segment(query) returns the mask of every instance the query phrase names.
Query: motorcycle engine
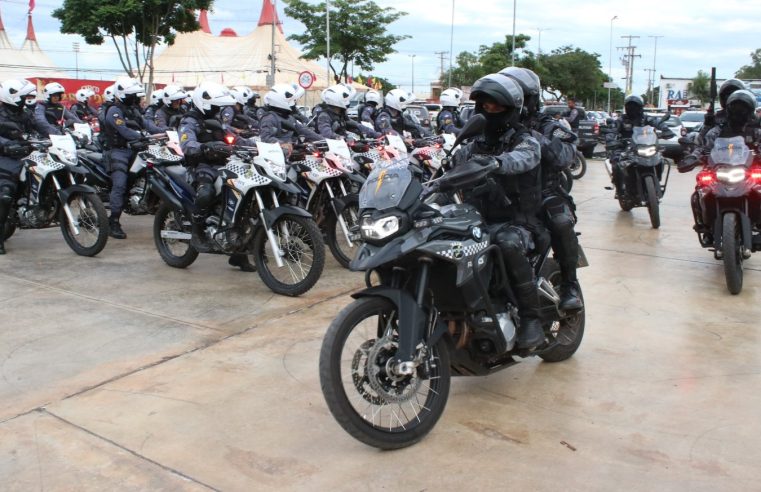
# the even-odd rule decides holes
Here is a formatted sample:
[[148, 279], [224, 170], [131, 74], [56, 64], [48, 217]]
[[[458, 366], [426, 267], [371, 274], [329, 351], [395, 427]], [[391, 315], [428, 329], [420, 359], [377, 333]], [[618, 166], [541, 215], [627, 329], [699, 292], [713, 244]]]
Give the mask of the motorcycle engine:
[[145, 178], [140, 178], [135, 182], [133, 186], [129, 191], [128, 207], [130, 215], [144, 215], [150, 212], [148, 203], [147, 202], [147, 195], [145, 195]]
[[38, 205], [36, 206], [32, 206], [20, 205], [18, 209], [18, 215], [21, 227], [24, 228], [40, 228], [45, 226], [51, 222], [55, 213], [55, 207], [47, 208]]

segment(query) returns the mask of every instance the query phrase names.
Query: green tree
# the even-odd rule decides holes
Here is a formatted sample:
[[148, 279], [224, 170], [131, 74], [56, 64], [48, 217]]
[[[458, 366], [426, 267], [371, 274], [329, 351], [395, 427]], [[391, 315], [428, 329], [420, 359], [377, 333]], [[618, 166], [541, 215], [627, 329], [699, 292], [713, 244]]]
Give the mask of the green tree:
[[[448, 86], [450, 73], [451, 72], [451, 86], [470, 86], [478, 79], [490, 73], [498, 72], [504, 68], [511, 65], [512, 59], [512, 35], [507, 35], [504, 42], [496, 42], [489, 46], [481, 45], [476, 52], [461, 52], [456, 58], [456, 63], [451, 69], [444, 72], [440, 81], [443, 86]], [[518, 55], [518, 50], [524, 50], [531, 37], [520, 33], [516, 38], [516, 64], [521, 65], [523, 59], [527, 56], [534, 56], [529, 52], [523, 55]]]
[[[392, 8], [382, 8], [371, 0], [331, 0], [330, 23], [330, 37], [331, 59], [329, 64], [334, 74], [341, 80], [346, 80], [349, 63], [353, 61], [362, 70], [373, 70], [374, 64], [386, 61], [389, 54], [395, 53], [394, 44], [410, 36], [387, 34], [387, 26], [407, 13], [397, 11]], [[304, 0], [285, 0], [288, 5], [284, 10], [287, 15], [301, 22], [306, 28], [303, 34], [290, 35], [288, 39], [295, 40], [305, 48], [304, 58], [313, 60], [325, 56], [327, 52], [326, 39], [326, 2], [311, 4]], [[340, 61], [342, 67], [337, 71], [331, 62], [334, 57]]]
[[750, 65], [746, 65], [742, 67], [736, 72], [735, 76], [740, 79], [761, 79], [761, 48], [756, 50], [750, 54], [752, 62]]
[[80, 34], [88, 44], [99, 45], [103, 44], [107, 37], [111, 39], [118, 53], [120, 61], [126, 73], [143, 81], [147, 72], [149, 86], [153, 81], [153, 61], [156, 46], [160, 44], [173, 44], [177, 32], [187, 32], [197, 30], [199, 26], [195, 16], [195, 10], [209, 8], [213, 0], [64, 0], [63, 6], [55, 10], [52, 15], [61, 21], [60, 32], [68, 34]]
[[[539, 55], [533, 63], [533, 69], [540, 77], [544, 90], [558, 99], [565, 97], [574, 97], [579, 100], [591, 102], [597, 98], [598, 104], [602, 99], [602, 86], [608, 79], [607, 75], [602, 71], [599, 59], [599, 54], [589, 52], [570, 46], [565, 46], [555, 49], [551, 53]], [[605, 99], [607, 105], [607, 90], [605, 90]]]
[[699, 100], [701, 105], [710, 99], [710, 77], [706, 72], [699, 70], [697, 74], [688, 85], [688, 90], [692, 95], [694, 97]]

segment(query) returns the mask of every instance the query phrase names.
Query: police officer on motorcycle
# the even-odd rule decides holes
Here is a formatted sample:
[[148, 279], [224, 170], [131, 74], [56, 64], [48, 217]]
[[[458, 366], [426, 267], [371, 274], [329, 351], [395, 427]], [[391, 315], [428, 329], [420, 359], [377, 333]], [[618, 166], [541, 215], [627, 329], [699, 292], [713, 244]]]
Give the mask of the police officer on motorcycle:
[[470, 98], [476, 101], [475, 111], [486, 118], [487, 123], [484, 133], [459, 150], [454, 157], [455, 165], [468, 161], [477, 161], [486, 164], [496, 161], [500, 166], [486, 183], [466, 192], [466, 201], [475, 205], [487, 223], [494, 241], [501, 249], [509, 278], [516, 294], [520, 318], [520, 331], [518, 335], [518, 347], [526, 349], [536, 348], [544, 342], [544, 334], [539, 313], [539, 296], [533, 269], [527, 255], [535, 246], [535, 236], [542, 226], [538, 216], [542, 206], [541, 157], [541, 145], [519, 121], [524, 97], [520, 86], [510, 77], [500, 74], [490, 74], [476, 81], [472, 87]]
[[379, 111], [375, 119], [375, 129], [382, 134], [389, 134], [403, 136], [405, 129], [411, 133], [413, 138], [421, 138], [430, 134], [419, 123], [404, 114], [404, 110], [413, 98], [410, 94], [401, 89], [393, 89], [388, 92], [384, 98], [384, 107]]
[[717, 126], [721, 126], [725, 124], [727, 120], [727, 111], [728, 99], [735, 91], [747, 89], [746, 85], [741, 81], [737, 79], [729, 79], [721, 84], [718, 93], [721, 109], [714, 114], [709, 110], [704, 117], [704, 124], [699, 134], [701, 138], [705, 138], [706, 134], [712, 129]]
[[337, 84], [326, 89], [322, 92], [321, 97], [323, 104], [323, 110], [318, 115], [315, 120], [317, 132], [324, 138], [337, 139], [341, 139], [345, 137], [349, 131], [373, 138], [379, 138], [381, 134], [373, 130], [350, 119], [346, 115], [346, 111], [355, 92], [354, 89], [343, 84]]
[[[702, 145], [683, 158], [678, 165], [678, 171], [682, 173], [689, 172], [697, 166], [706, 163], [706, 157], [712, 152], [716, 138], [731, 138], [740, 136], [744, 138], [746, 145], [758, 151], [761, 146], [761, 132], [758, 119], [755, 115], [756, 103], [755, 95], [750, 90], [737, 90], [732, 93], [722, 105], [724, 113], [720, 123], [708, 132]], [[704, 224], [702, 219], [703, 215], [698, 195], [695, 191], [691, 197], [691, 202], [695, 223], [694, 229], [701, 235], [701, 243], [710, 245], [714, 241], [713, 232], [709, 226]]]
[[155, 118], [158, 111], [163, 105], [163, 99], [164, 93], [163, 89], [155, 89], [151, 92], [150, 99], [150, 104], [144, 109], [143, 116], [151, 122], [155, 122]]
[[532, 70], [516, 67], [508, 67], [499, 72], [514, 80], [522, 89], [524, 96], [524, 103], [521, 115], [521, 123], [531, 130], [541, 145], [541, 165], [543, 196], [542, 215], [545, 225], [550, 232], [552, 246], [561, 271], [562, 283], [560, 287], [560, 299], [559, 308], [566, 311], [577, 310], [583, 307], [576, 271], [578, 262], [578, 241], [574, 226], [576, 222], [574, 199], [562, 188], [560, 177], [562, 171], [572, 165], [576, 156], [576, 135], [566, 129], [550, 116], [540, 112], [541, 86], [539, 77]]
[[378, 114], [378, 107], [382, 101], [382, 97], [381, 93], [373, 89], [366, 92], [364, 104], [359, 109], [358, 114], [358, 118], [361, 123], [365, 122], [374, 125], [374, 121]]
[[146, 131], [152, 134], [163, 133], [162, 129], [153, 124], [149, 119], [142, 116], [139, 109], [140, 95], [145, 93], [143, 87], [137, 80], [127, 77], [120, 77], [113, 85], [114, 102], [105, 112], [101, 129], [104, 147], [106, 151], [105, 159], [107, 168], [110, 174], [112, 184], [109, 201], [111, 211], [109, 219], [110, 236], [116, 239], [126, 239], [126, 234], [121, 227], [120, 220], [127, 191], [129, 165], [134, 160], [135, 154], [145, 142], [142, 131]]
[[24, 79], [10, 79], [0, 84], [0, 255], [6, 254], [4, 244], [6, 225], [17, 189], [19, 177], [22, 169], [21, 159], [31, 153], [32, 149], [30, 144], [24, 139], [24, 134], [33, 131], [33, 121], [31, 116], [25, 109], [27, 99], [32, 97], [35, 90], [35, 85]]
[[93, 119], [97, 117], [97, 111], [89, 103], [90, 98], [94, 96], [95, 94], [93, 90], [88, 88], [82, 88], [77, 91], [75, 96], [77, 100], [77, 102], [73, 104], [70, 109], [79, 119], [84, 121]]
[[43, 90], [43, 101], [39, 101], [35, 109], [34, 118], [37, 130], [41, 137], [46, 138], [50, 135], [63, 135], [61, 126], [68, 126], [74, 123], [81, 123], [81, 120], [64, 106], [61, 101], [65, 91], [64, 87], [58, 83], [54, 82], [46, 85]]
[[264, 98], [265, 109], [260, 122], [260, 139], [267, 143], [280, 143], [290, 152], [291, 146], [299, 136], [303, 136], [309, 141], [321, 141], [323, 137], [296, 119], [292, 112], [292, 108], [296, 101], [297, 94], [293, 87], [287, 84], [276, 84], [266, 94]]
[[176, 129], [185, 112], [182, 106], [187, 94], [181, 87], [174, 85], [164, 87], [163, 91], [162, 106], [156, 111], [154, 119], [156, 126], [169, 129]]
[[439, 102], [442, 106], [442, 110], [438, 113], [436, 120], [437, 124], [437, 130], [438, 134], [447, 133], [458, 135], [463, 125], [463, 122], [459, 112], [459, 108], [463, 94], [461, 90], [456, 88], [450, 88], [445, 90], [441, 93]]
[[608, 146], [612, 151], [610, 159], [612, 166], [612, 180], [616, 190], [616, 198], [623, 196], [624, 175], [623, 170], [618, 166], [621, 151], [625, 140], [632, 138], [634, 127], [651, 126], [661, 131], [661, 137], [665, 139], [673, 138], [674, 134], [665, 124], [665, 119], [648, 116], [644, 114], [644, 102], [640, 96], [630, 95], [624, 100], [624, 115], [614, 123], [606, 137], [608, 141]]
[[[191, 245], [200, 252], [210, 252], [213, 248], [206, 237], [205, 223], [216, 198], [215, 182], [219, 175], [219, 168], [224, 166], [232, 152], [232, 147], [225, 139], [226, 135], [224, 131], [210, 126], [205, 121], [210, 120], [218, 120], [224, 108], [234, 105], [235, 100], [224, 86], [209, 82], [203, 82], [192, 92], [192, 108], [181, 120], [179, 130], [180, 144], [187, 166], [193, 169], [194, 184], [196, 191], [195, 203], [196, 209], [192, 216], [192, 232]], [[229, 264], [247, 272], [254, 272], [255, 268], [243, 253], [230, 256]], [[255, 145], [255, 142], [237, 137], [236, 142], [243, 145]]]

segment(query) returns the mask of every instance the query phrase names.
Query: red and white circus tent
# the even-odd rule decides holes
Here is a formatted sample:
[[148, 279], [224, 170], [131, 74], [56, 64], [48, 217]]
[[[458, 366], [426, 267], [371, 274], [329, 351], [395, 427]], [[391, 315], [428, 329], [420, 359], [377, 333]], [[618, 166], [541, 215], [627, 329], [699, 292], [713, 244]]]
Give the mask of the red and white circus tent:
[[6, 80], [12, 78], [59, 78], [66, 77], [40, 47], [37, 41], [36, 34], [34, 29], [31, 9], [34, 6], [32, 2], [27, 18], [27, 29], [26, 36], [21, 48], [15, 48], [11, 42], [5, 30], [0, 13], [0, 80]]

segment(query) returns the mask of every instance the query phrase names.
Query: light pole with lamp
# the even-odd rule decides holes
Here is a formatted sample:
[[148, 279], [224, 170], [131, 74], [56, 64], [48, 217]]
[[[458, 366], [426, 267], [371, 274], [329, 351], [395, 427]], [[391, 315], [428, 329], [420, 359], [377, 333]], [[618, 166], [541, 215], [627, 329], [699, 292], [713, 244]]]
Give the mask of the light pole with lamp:
[[411, 65], [412, 69], [412, 77], [411, 86], [412, 88], [411, 92], [414, 97], [415, 89], [415, 82], [414, 67], [414, 63], [416, 55], [417, 54], [413, 54], [411, 55], [407, 55], [411, 57], [412, 63]]
[[511, 62], [511, 66], [515, 66], [515, 46], [516, 24], [516, 18], [517, 0], [513, 0], [513, 17], [512, 40]]
[[536, 29], [538, 32], [538, 50], [537, 54], [541, 56], [541, 35], [543, 31], [548, 31], [552, 29], [550, 28], [541, 28], [537, 27]]
[[327, 69], [327, 73], [326, 88], [333, 84], [331, 82], [330, 63], [330, 0], [326, 0], [326, 49], [327, 53], [326, 58]]
[[453, 46], [454, 19], [455, 13], [455, 0], [452, 0], [452, 13], [450, 35], [450, 39], [449, 62], [449, 69], [448, 82], [448, 86], [451, 87], [452, 83], [452, 74], [453, 66], [452, 68]]
[[78, 71], [78, 54], [80, 50], [80, 46], [79, 42], [73, 42], [72, 44], [73, 50], [75, 54], [75, 78], [77, 79], [79, 78]]
[[[609, 82], [607, 83], [612, 84], [612, 52], [613, 30], [613, 21], [619, 18], [617, 16], [613, 16], [610, 21], [610, 32], [609, 55], [609, 72], [608, 70]], [[609, 84], [608, 90], [608, 98], [607, 111], [610, 116], [611, 112], [611, 87]]]

